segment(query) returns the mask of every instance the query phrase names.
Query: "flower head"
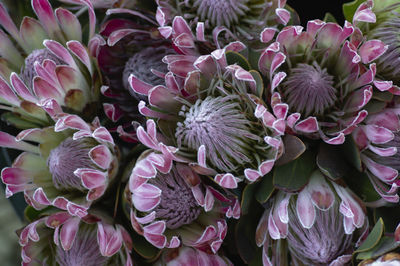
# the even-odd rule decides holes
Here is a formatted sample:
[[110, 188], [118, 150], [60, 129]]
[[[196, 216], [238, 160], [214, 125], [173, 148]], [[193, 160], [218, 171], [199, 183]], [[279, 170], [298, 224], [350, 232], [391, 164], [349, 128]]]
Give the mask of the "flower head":
[[156, 122], [152, 120], [147, 120], [147, 132], [140, 126], [137, 131], [139, 140], [147, 146], [164, 154], [168, 153], [177, 161], [188, 160], [197, 172], [214, 175], [214, 180], [223, 187], [230, 188], [237, 188], [237, 182], [246, 179], [252, 182], [270, 171], [275, 161], [280, 156], [282, 128], [287, 111], [287, 104], [277, 105], [272, 114], [259, 97], [263, 89], [260, 78], [256, 71], [247, 71], [237, 64], [228, 65], [225, 53], [241, 51], [245, 48], [243, 44], [235, 42], [208, 55], [198, 57], [195, 62], [185, 61], [180, 57], [170, 56], [164, 58], [170, 70], [165, 77], [165, 85], [149, 86], [132, 75], [130, 79], [133, 90], [144, 95], [148, 95], [148, 105], [143, 101], [139, 103], [139, 111], [145, 116], [158, 118], [157, 124], [159, 132], [163, 132], [163, 137], [159, 137], [154, 131]]
[[216, 254], [210, 254], [194, 248], [183, 246], [176, 249], [168, 249], [164, 251], [160, 258], [154, 265], [158, 266], [170, 264], [179, 265], [191, 265], [195, 266], [208, 265], [222, 266], [233, 265], [226, 257], [223, 257]]
[[351, 191], [332, 182], [328, 182], [318, 170], [313, 173], [307, 186], [300, 191], [298, 195], [286, 194], [282, 192], [278, 192], [273, 201], [272, 206], [265, 211], [259, 223], [256, 233], [256, 242], [259, 246], [263, 245], [263, 259], [264, 265], [271, 265], [271, 261], [268, 255], [269, 244], [271, 240], [287, 239], [289, 249], [292, 259], [298, 263], [304, 264], [327, 265], [337, 265], [333, 262], [344, 263], [351, 259], [351, 251], [352, 235], [356, 228], [361, 228], [365, 222], [365, 216], [363, 208], [358, 199], [353, 195]]
[[[10, 112], [4, 115], [7, 121], [20, 128], [30, 128], [38, 126], [47, 126], [53, 124], [41, 107], [46, 100], [53, 99], [66, 111], [70, 111], [84, 115], [89, 119], [94, 119], [93, 111], [99, 96], [99, 73], [87, 49], [82, 42], [82, 29], [77, 17], [65, 8], [59, 8], [54, 12], [48, 0], [32, 0], [32, 6], [38, 18], [25, 17], [22, 22], [19, 31], [4, 7], [0, 3], [0, 24], [5, 31], [0, 31], [0, 85], [2, 89], [0, 94], [1, 108]], [[95, 18], [90, 2], [85, 2], [89, 13], [90, 20], [89, 24], [90, 32], [90, 37], [94, 34]]]
[[[379, 89], [384, 91], [383, 85], [375, 80], [376, 66], [372, 61], [376, 59], [386, 51], [387, 47], [381, 40], [370, 40], [362, 42], [361, 32], [356, 30], [350, 23], [346, 22], [343, 28], [334, 23], [327, 23], [317, 20], [308, 22], [306, 32], [299, 26], [292, 26], [284, 28], [276, 37], [276, 41], [270, 44], [262, 53], [258, 62], [260, 71], [270, 82], [271, 97], [270, 102], [273, 107], [277, 104], [287, 103], [289, 107], [287, 122], [288, 130], [314, 138], [320, 138], [331, 144], [342, 144], [345, 139], [345, 135], [350, 134], [367, 115], [365, 106], [372, 97], [373, 85]], [[266, 34], [271, 31], [267, 27], [261, 35], [261, 41], [270, 43], [274, 35]]]
[[190, 26], [196, 26], [199, 35], [205, 36], [204, 41], [216, 40], [221, 32], [226, 32], [225, 39], [242, 39], [252, 41], [258, 39], [258, 35], [265, 26], [275, 26], [288, 23], [291, 14], [284, 8], [286, 1], [231, 0], [219, 0], [215, 1], [207, 0], [176, 1], [162, 0], [157, 0], [158, 7], [156, 17], [158, 22], [162, 29], [169, 26], [175, 16], [181, 16], [188, 20]]
[[76, 265], [100, 266], [111, 265], [120, 265], [131, 266], [132, 262], [130, 256], [129, 251], [132, 245], [132, 241], [127, 231], [120, 225], [115, 226], [105, 221], [110, 217], [89, 214], [82, 218], [74, 217], [65, 212], [54, 212], [31, 223], [22, 230], [19, 236], [19, 241], [22, 248], [21, 255], [23, 261], [23, 265], [35, 265], [42, 264], [51, 265], [55, 264], [63, 266]]
[[202, 183], [200, 177], [187, 165], [180, 163], [174, 163], [166, 157], [149, 150], [140, 157], [132, 171], [129, 182], [129, 189], [132, 194], [130, 199], [132, 203], [131, 220], [133, 228], [147, 239], [150, 243], [159, 248], [177, 248], [181, 242], [186, 246], [195, 247], [201, 250], [216, 253], [221, 245], [227, 231], [227, 226], [224, 216], [238, 218], [240, 211], [238, 201], [224, 196], [213, 188]]
[[27, 203], [38, 209], [51, 205], [67, 211], [72, 215], [85, 216], [92, 202], [101, 197], [116, 174], [118, 168], [117, 151], [110, 133], [96, 121], [92, 124], [88, 124], [76, 115], [66, 115], [59, 119], [55, 127], [29, 129], [21, 132], [15, 137], [0, 131], [1, 141], [0, 146], [16, 149], [24, 151], [13, 163], [12, 167], [3, 168], [1, 175], [2, 180], [6, 185], [6, 193], [8, 197], [23, 190]]

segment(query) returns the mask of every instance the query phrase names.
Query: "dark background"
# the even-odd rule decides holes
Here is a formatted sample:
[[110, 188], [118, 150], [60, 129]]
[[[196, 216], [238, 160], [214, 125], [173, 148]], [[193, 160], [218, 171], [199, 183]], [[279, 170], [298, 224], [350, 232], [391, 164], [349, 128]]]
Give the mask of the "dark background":
[[339, 24], [343, 26], [344, 20], [342, 9], [342, 5], [345, 3], [351, 2], [351, 0], [288, 0], [287, 2], [291, 7], [297, 11], [301, 20], [301, 24], [306, 27], [307, 21], [315, 19], [319, 19], [323, 20], [324, 17], [327, 12], [331, 13], [336, 19]]

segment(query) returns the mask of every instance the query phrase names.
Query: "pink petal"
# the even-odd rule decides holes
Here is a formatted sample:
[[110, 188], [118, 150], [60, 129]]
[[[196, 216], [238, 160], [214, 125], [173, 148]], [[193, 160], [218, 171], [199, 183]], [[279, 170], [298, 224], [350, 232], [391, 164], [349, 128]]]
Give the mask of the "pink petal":
[[368, 139], [372, 142], [378, 144], [382, 144], [386, 143], [394, 138], [394, 134], [389, 130], [387, 128], [373, 125], [367, 125], [363, 127], [365, 133]]
[[362, 154], [362, 159], [370, 172], [383, 181], [387, 183], [390, 183], [394, 181], [398, 175], [398, 171], [390, 167], [379, 164], [370, 159], [366, 156]]
[[82, 28], [80, 23], [76, 16], [68, 10], [63, 8], [57, 8], [57, 9], [55, 13], [63, 32], [66, 36], [68, 40], [73, 40], [82, 41]]
[[117, 230], [111, 225], [99, 222], [97, 224], [98, 228], [97, 233], [97, 238], [99, 246], [100, 251], [103, 256], [110, 257], [112, 256], [120, 250], [122, 246], [122, 236], [120, 230]]
[[388, 48], [388, 45], [385, 45], [382, 41], [378, 40], [370, 40], [361, 45], [360, 49], [359, 47], [359, 51], [361, 58], [362, 62], [365, 64], [369, 63], [374, 60], [381, 56]]
[[237, 187], [237, 183], [236, 179], [232, 174], [228, 173], [224, 174], [219, 174], [214, 177], [214, 179], [217, 183], [223, 187], [232, 189]]
[[94, 131], [92, 135], [96, 140], [101, 141], [107, 142], [113, 145], [114, 145], [114, 141], [110, 133], [107, 129], [103, 127], [99, 127]]
[[306, 188], [311, 198], [312, 203], [319, 209], [324, 211], [330, 209], [334, 202], [335, 198], [335, 196], [332, 190], [329, 186], [325, 179], [319, 172], [315, 172], [311, 177], [309, 182]]
[[36, 103], [37, 101], [37, 100], [28, 89], [25, 84], [16, 73], [12, 73], [10, 77], [10, 80], [13, 87], [17, 94], [24, 99], [31, 102]]
[[98, 145], [90, 150], [89, 152], [89, 156], [95, 164], [104, 169], [108, 169], [110, 166], [112, 159], [112, 155], [109, 149], [104, 145]]
[[4, 100], [13, 105], [18, 106], [19, 106], [20, 101], [8, 84], [4, 81], [2, 77], [0, 75], [0, 97], [2, 98], [1, 101], [3, 102]]
[[260, 37], [260, 41], [264, 43], [267, 43], [272, 40], [277, 30], [274, 28], [266, 28], [261, 32]]
[[68, 41], [67, 44], [68, 49], [75, 55], [78, 57], [91, 73], [92, 73], [92, 67], [90, 59], [85, 47], [79, 42], [77, 41]]
[[76, 237], [78, 231], [80, 220], [77, 216], [72, 218], [68, 219], [63, 225], [60, 232], [60, 241], [63, 248], [63, 249], [67, 251], [67, 250], [71, 249], [72, 246]]
[[101, 186], [105, 184], [107, 180], [107, 174], [103, 172], [97, 170], [85, 168], [79, 168], [73, 172], [75, 175], [82, 179], [82, 183], [86, 188], [90, 190]]
[[314, 117], [308, 117], [307, 119], [303, 120], [296, 124], [295, 129], [302, 132], [307, 133], [312, 133], [318, 131], [319, 128], [318, 125], [317, 119]]
[[305, 190], [302, 190], [298, 195], [298, 196], [296, 204], [296, 211], [300, 222], [304, 228], [309, 229], [312, 227], [315, 221], [316, 217], [316, 212], [313, 204], [310, 198], [310, 194]]

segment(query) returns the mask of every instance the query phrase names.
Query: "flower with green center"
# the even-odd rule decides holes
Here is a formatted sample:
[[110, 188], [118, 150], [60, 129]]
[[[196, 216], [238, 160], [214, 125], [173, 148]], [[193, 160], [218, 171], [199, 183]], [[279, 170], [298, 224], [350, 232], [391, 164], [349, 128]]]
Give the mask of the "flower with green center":
[[377, 39], [383, 41], [388, 47], [387, 51], [380, 57], [376, 60], [377, 68], [377, 76], [382, 87], [382, 90], [387, 90], [398, 95], [400, 92], [400, 24], [400, 3], [395, 0], [383, 0], [381, 1], [367, 0], [359, 6], [354, 15], [353, 19], [353, 23], [362, 29], [366, 36], [371, 39]]
[[271, 0], [266, 1], [254, 0], [189, 0], [183, 1], [157, 0], [158, 7], [156, 18], [163, 31], [167, 29], [175, 16], [181, 16], [188, 21], [190, 26], [195, 26], [199, 36], [204, 36], [199, 40], [216, 41], [220, 33], [226, 31], [224, 39], [229, 39], [253, 41], [258, 39], [258, 35], [264, 27], [275, 26], [282, 24], [287, 24], [290, 18], [290, 13], [284, 7], [287, 1]]
[[341, 27], [335, 23], [328, 23], [318, 20], [308, 21], [306, 32], [299, 26], [289, 26], [280, 31], [275, 38], [273, 43], [270, 42], [274, 37], [270, 28], [266, 28], [261, 34], [261, 41], [270, 44], [264, 50], [259, 58], [258, 65], [263, 77], [269, 81], [271, 94], [267, 94], [267, 98], [273, 107], [279, 104], [286, 103], [289, 107], [287, 122], [287, 130], [316, 139], [321, 139], [330, 144], [343, 144], [346, 135], [350, 134], [366, 117], [368, 113], [365, 109], [366, 104], [370, 101], [373, 91], [373, 86], [381, 90], [383, 84], [375, 80], [376, 68], [375, 63], [370, 63], [387, 51], [387, 46], [381, 40], [363, 40], [361, 32], [347, 22]]
[[202, 181], [200, 176], [184, 163], [175, 163], [164, 155], [148, 150], [141, 155], [132, 170], [129, 182], [129, 190], [131, 194], [128, 200], [132, 205], [130, 216], [133, 228], [153, 245], [159, 248], [177, 248], [181, 244], [199, 249], [203, 251], [216, 253], [220, 247], [227, 232], [227, 224], [224, 218], [229, 217], [239, 218], [240, 208], [238, 200], [234, 198], [228, 198], [210, 186], [205, 185]]
[[[286, 239], [291, 258], [295, 265], [343, 265], [351, 259], [351, 253], [353, 234], [356, 229], [365, 226], [366, 216], [361, 201], [348, 189], [328, 180], [317, 170], [311, 175], [309, 183], [297, 194], [290, 194], [279, 191], [273, 200], [271, 205], [265, 211], [258, 225], [256, 232], [256, 242], [258, 246], [263, 246], [263, 265], [273, 265], [268, 251], [273, 240], [280, 241]], [[272, 256], [272, 261], [278, 260], [279, 253]]]
[[26, 202], [38, 210], [50, 205], [67, 211], [72, 215], [85, 216], [92, 202], [100, 198], [105, 192], [109, 184], [115, 177], [118, 167], [118, 151], [109, 132], [96, 121], [89, 125], [76, 115], [65, 115], [57, 121], [56, 127], [37, 128], [26, 130], [19, 133], [16, 138], [4, 132], [0, 132], [0, 146], [23, 151], [13, 163], [11, 167], [4, 168], [1, 173], [2, 180], [6, 185], [6, 197], [10, 196], [23, 190]]
[[[15, 25], [4, 6], [0, 3], [0, 26], [6, 31], [0, 30], [0, 85], [1, 89], [0, 96], [0, 108], [8, 112], [2, 115], [8, 122], [20, 128], [30, 128], [53, 125], [54, 123], [42, 108], [43, 102], [54, 98], [64, 111], [82, 114], [87, 119], [91, 121], [94, 117], [93, 112], [99, 97], [100, 89], [100, 74], [91, 56], [92, 52], [88, 50], [82, 42], [82, 29], [78, 18], [67, 9], [59, 8], [54, 11], [47, 0], [32, 0], [32, 7], [38, 18], [24, 17], [19, 30]], [[93, 9], [89, 1], [85, 1], [89, 15], [89, 39], [94, 35], [95, 17]]]
[[[169, 69], [173, 68], [176, 75], [169, 71], [165, 77], [165, 85], [149, 86], [131, 74], [130, 81], [133, 90], [140, 94], [148, 95], [148, 106], [143, 100], [139, 104], [139, 110], [144, 116], [157, 118], [157, 122], [153, 120], [147, 120], [147, 131], [142, 127], [137, 128], [137, 134], [140, 141], [148, 147], [160, 152], [174, 160], [190, 162], [193, 168], [201, 174], [213, 175], [216, 182], [226, 188], [236, 188], [239, 181], [246, 180], [253, 182], [263, 176], [271, 170], [282, 149], [281, 135], [284, 134], [285, 121], [287, 110], [287, 104], [276, 105], [272, 112], [268, 111], [266, 105], [257, 95], [262, 95], [263, 86], [259, 74], [253, 70], [249, 71], [234, 63], [228, 66], [226, 57], [230, 53], [234, 56], [242, 57], [237, 51], [243, 51], [246, 47], [241, 43], [235, 42], [222, 49], [216, 50], [209, 55], [198, 57], [194, 63], [181, 60], [174, 56], [167, 56], [164, 60], [169, 63]], [[157, 131], [163, 134], [160, 138]]]
[[129, 266], [133, 265], [129, 254], [132, 247], [132, 241], [128, 232], [120, 225], [115, 226], [107, 221], [111, 218], [105, 215], [95, 215], [89, 214], [81, 218], [72, 216], [66, 212], [55, 212], [52, 209], [51, 213], [31, 223], [22, 229], [19, 235], [19, 242], [22, 248], [21, 253], [22, 261], [22, 265], [55, 265], [66, 266], [77, 265], [96, 266], [119, 265]]

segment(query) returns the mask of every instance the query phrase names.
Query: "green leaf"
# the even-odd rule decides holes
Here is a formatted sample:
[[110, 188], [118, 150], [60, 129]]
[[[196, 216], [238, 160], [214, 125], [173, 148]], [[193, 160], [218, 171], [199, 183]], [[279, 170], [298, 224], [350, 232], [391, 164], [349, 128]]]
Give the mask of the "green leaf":
[[257, 246], [255, 242], [255, 232], [257, 225], [258, 221], [257, 216], [252, 214], [253, 215], [246, 215], [242, 216], [236, 225], [235, 230], [236, 247], [239, 254], [243, 261], [247, 264], [254, 259], [257, 252], [259, 248]]
[[343, 149], [343, 153], [348, 162], [353, 166], [359, 171], [361, 172], [362, 170], [362, 164], [360, 156], [360, 152], [352, 136], [348, 135], [347, 137], [346, 135], [346, 140], [343, 145], [339, 146]]
[[152, 245], [142, 236], [136, 233], [132, 233], [134, 234], [131, 234], [132, 238], [133, 248], [139, 255], [148, 260], [154, 260], [160, 255], [162, 250], [158, 249]]
[[317, 164], [322, 173], [323, 173], [328, 177], [333, 180], [339, 179], [344, 177], [349, 171], [350, 167], [346, 161], [343, 157], [340, 147], [333, 145], [329, 145], [323, 142], [320, 146], [319, 151], [317, 157]]
[[379, 100], [380, 101], [388, 102], [392, 100], [393, 98], [393, 94], [387, 91], [383, 92], [378, 91], [374, 91], [373, 94], [372, 98], [375, 99]]
[[36, 209], [29, 205], [25, 208], [24, 213], [24, 215], [25, 219], [29, 222], [33, 222], [33, 221], [38, 219], [43, 216], [46, 215], [50, 214], [53, 209], [54, 211], [54, 208], [50, 207], [40, 210], [36, 210]]
[[258, 71], [258, 63], [261, 53], [254, 49], [249, 48], [248, 55], [249, 53], [248, 57], [251, 68], [252, 69]]
[[353, 168], [350, 172], [346, 174], [345, 179], [344, 177], [345, 182], [353, 192], [365, 202], [373, 202], [380, 199], [381, 198], [380, 196], [376, 191], [368, 177], [366, 173], [357, 171], [357, 170]]
[[232, 51], [227, 51], [226, 53], [226, 57], [228, 65], [231, 65], [236, 64], [240, 66], [244, 69], [248, 71], [250, 70], [250, 65], [249, 63], [244, 56], [239, 53]]
[[383, 235], [384, 231], [384, 223], [382, 219], [380, 218], [377, 222], [372, 230], [369, 234], [367, 238], [362, 244], [354, 253], [359, 253], [368, 251], [374, 248], [379, 242]]
[[375, 247], [368, 251], [359, 253], [356, 258], [360, 260], [364, 260], [379, 257], [399, 247], [400, 243], [396, 243], [396, 242], [393, 237], [392, 237], [385, 236], [381, 238], [379, 242]]
[[337, 23], [336, 19], [331, 13], [327, 12], [324, 17], [323, 21], [326, 22], [330, 22]]
[[311, 152], [304, 152], [300, 157], [293, 161], [287, 164], [280, 166], [275, 167], [273, 174], [273, 182], [274, 186], [285, 191], [292, 192], [298, 191], [304, 187], [307, 184], [311, 174], [315, 168], [315, 154]]
[[258, 97], [262, 98], [264, 91], [264, 84], [261, 76], [259, 72], [254, 70], [251, 70], [249, 71], [255, 80], [256, 82], [256, 92]]
[[368, 104], [363, 108], [368, 111], [368, 114], [372, 114], [377, 113], [381, 111], [386, 107], [387, 103], [379, 100], [378, 100], [373, 99], [368, 102]]
[[266, 202], [272, 195], [275, 189], [274, 185], [273, 184], [273, 177], [270, 175], [272, 174], [268, 174], [262, 178], [261, 182], [255, 184], [258, 188], [256, 192], [255, 197], [258, 202], [262, 204]]
[[254, 195], [257, 187], [259, 185], [256, 183], [252, 183], [254, 184], [248, 184], [243, 190], [241, 202], [241, 211], [242, 215], [244, 215], [248, 214], [251, 205], [254, 199]]
[[296, 159], [304, 153], [306, 149], [306, 148], [305, 144], [297, 137], [289, 134], [283, 137], [283, 144], [285, 148], [284, 152], [280, 158], [276, 161], [275, 165], [278, 166], [283, 165], [292, 161]]
[[347, 21], [352, 22], [354, 14], [358, 7], [361, 3], [365, 2], [365, 0], [355, 0], [352, 2], [343, 4], [343, 12], [344, 16]]

